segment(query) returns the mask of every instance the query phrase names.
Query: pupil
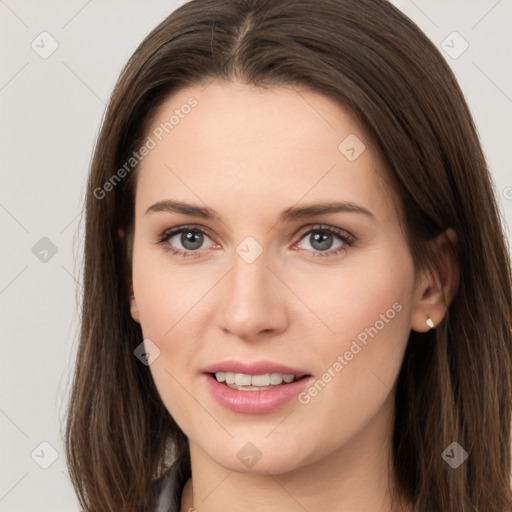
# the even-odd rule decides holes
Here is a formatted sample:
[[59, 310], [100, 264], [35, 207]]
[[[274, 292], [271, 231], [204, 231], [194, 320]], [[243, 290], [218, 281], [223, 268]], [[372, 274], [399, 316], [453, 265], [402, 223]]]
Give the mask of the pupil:
[[310, 235], [311, 239], [310, 242], [312, 247], [318, 250], [323, 251], [328, 250], [332, 245], [333, 239], [332, 241], [333, 235], [329, 233], [318, 233]]
[[197, 249], [202, 245], [203, 241], [203, 235], [200, 233], [190, 231], [186, 232], [183, 232], [181, 236], [181, 242], [184, 248], [188, 250], [192, 250]]

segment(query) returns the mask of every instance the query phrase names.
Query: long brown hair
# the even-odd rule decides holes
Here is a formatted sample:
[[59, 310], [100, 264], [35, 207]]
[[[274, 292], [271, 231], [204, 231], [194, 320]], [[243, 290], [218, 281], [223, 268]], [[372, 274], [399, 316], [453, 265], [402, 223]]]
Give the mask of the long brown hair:
[[[128, 62], [112, 95], [95, 151], [87, 189], [81, 334], [66, 427], [66, 448], [69, 471], [82, 507], [88, 512], [151, 510], [151, 482], [163, 474], [174, 459], [187, 460], [187, 439], [163, 405], [148, 369], [132, 353], [142, 340], [142, 331], [129, 314], [130, 234], [133, 230], [136, 165], [118, 173], [147, 137], [148, 124], [164, 100], [181, 88], [215, 79], [236, 80], [260, 86], [298, 85], [329, 96], [353, 114], [382, 158], [402, 212], [404, 229], [418, 273], [434, 263], [430, 241], [450, 227], [458, 234], [459, 288], [443, 322], [428, 334], [411, 333], [397, 385], [392, 465], [401, 490], [415, 503], [417, 512], [502, 512], [511, 509], [512, 327], [511, 267], [492, 184], [472, 118], [455, 77], [437, 49], [413, 22], [390, 4], [381, 0], [192, 0], [176, 10], [148, 35]], [[470, 455], [458, 468], [452, 468], [440, 455], [454, 441]]]

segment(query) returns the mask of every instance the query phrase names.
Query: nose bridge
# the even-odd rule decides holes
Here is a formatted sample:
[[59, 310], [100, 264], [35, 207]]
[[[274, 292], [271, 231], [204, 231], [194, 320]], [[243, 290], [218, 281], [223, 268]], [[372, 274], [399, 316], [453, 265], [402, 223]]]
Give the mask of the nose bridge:
[[269, 272], [267, 266], [267, 260], [266, 256], [260, 256], [253, 261], [248, 261], [238, 255], [233, 259], [233, 269], [231, 272], [231, 278], [233, 282], [233, 290], [238, 294], [246, 295], [260, 292], [269, 285], [268, 280], [268, 276]]
[[[248, 261], [236, 254], [233, 259], [233, 264], [228, 281], [228, 294], [230, 298], [234, 300], [237, 305], [248, 307], [257, 308], [260, 302], [264, 303], [268, 303], [270, 298], [269, 285], [269, 271], [267, 267], [267, 258], [264, 256], [260, 256], [253, 261]], [[266, 297], [267, 300], [262, 300]]]
[[269, 255], [263, 246], [253, 236], [246, 236], [236, 247], [233, 256], [232, 263], [233, 265], [230, 278], [232, 287], [231, 292], [243, 296], [258, 293], [268, 286], [268, 271], [267, 267]]
[[[286, 306], [284, 302], [284, 296], [280, 293], [274, 276], [267, 267], [268, 263], [267, 255], [263, 251], [255, 257], [254, 249], [249, 241], [247, 246], [242, 243], [237, 249], [237, 254], [233, 254], [233, 264], [223, 286], [222, 300], [219, 304], [220, 312], [220, 320], [222, 327], [237, 336], [247, 338], [257, 334], [262, 331], [278, 330], [283, 328], [286, 322]], [[247, 250], [240, 254], [240, 247]], [[251, 257], [247, 257], [249, 253]]]

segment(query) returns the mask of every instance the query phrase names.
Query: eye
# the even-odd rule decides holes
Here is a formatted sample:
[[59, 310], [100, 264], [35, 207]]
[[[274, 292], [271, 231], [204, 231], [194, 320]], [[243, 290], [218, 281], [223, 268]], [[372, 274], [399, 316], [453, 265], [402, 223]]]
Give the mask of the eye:
[[[301, 234], [299, 242], [294, 247], [308, 251], [314, 257], [321, 257], [332, 256], [347, 250], [351, 246], [355, 243], [356, 238], [345, 231], [329, 226], [319, 225]], [[185, 257], [200, 257], [205, 249], [219, 247], [203, 229], [195, 226], [180, 226], [180, 227], [169, 229], [163, 232], [158, 239], [158, 243], [164, 246], [165, 250], [174, 254]], [[210, 241], [208, 246], [204, 247], [204, 243]]]
[[355, 243], [355, 238], [347, 232], [328, 226], [318, 226], [302, 234], [298, 245], [304, 245], [301, 248], [311, 252], [314, 257], [332, 256], [346, 250]]
[[172, 253], [184, 256], [191, 256], [195, 257], [201, 255], [201, 250], [209, 247], [202, 247], [206, 240], [210, 240], [212, 243], [210, 247], [214, 244], [209, 236], [202, 230], [196, 227], [181, 226], [181, 227], [168, 230], [163, 233], [159, 238], [158, 243], [162, 244], [166, 249]]

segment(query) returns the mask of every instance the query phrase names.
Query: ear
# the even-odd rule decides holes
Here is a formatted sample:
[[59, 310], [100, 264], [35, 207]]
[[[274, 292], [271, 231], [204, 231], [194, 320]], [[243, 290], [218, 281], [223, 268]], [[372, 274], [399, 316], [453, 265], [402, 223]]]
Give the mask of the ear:
[[[132, 318], [137, 322], [140, 323], [139, 315], [137, 306], [133, 290], [133, 283], [130, 277], [127, 281], [127, 287], [129, 291], [130, 310]], [[118, 230], [118, 235], [120, 239], [125, 239], [125, 232], [120, 227]]]
[[411, 321], [411, 328], [418, 332], [426, 332], [432, 328], [425, 322], [430, 318], [435, 326], [439, 325], [445, 316], [456, 292], [459, 284], [459, 266], [457, 258], [457, 235], [453, 229], [448, 229], [442, 234], [438, 236], [434, 242], [435, 249], [434, 262], [434, 267], [423, 273], [419, 279], [414, 292], [414, 304]]

